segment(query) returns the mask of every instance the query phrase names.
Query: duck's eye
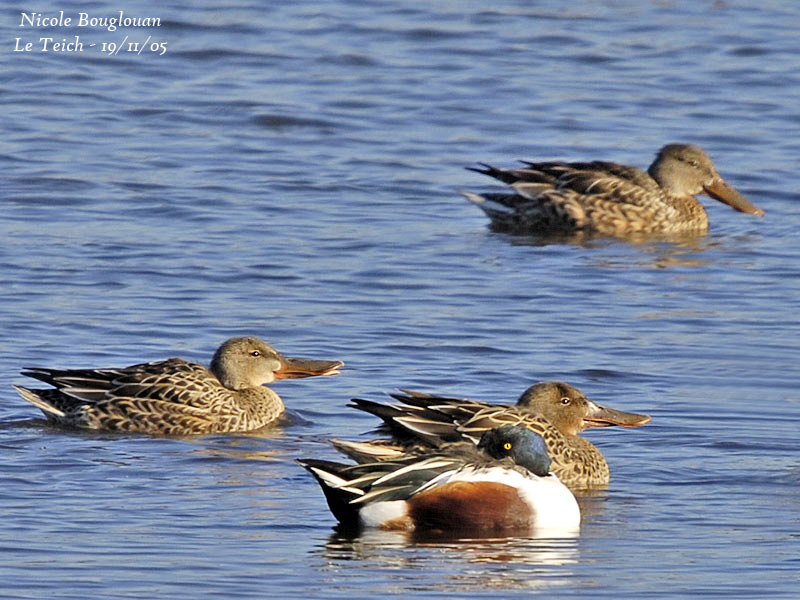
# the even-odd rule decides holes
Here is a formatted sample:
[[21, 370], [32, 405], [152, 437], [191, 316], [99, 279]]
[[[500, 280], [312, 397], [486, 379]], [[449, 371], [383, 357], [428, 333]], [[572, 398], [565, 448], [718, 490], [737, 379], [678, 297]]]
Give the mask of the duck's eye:
[[695, 160], [689, 160], [689, 162], [690, 166], [694, 167], [698, 167], [699, 166], [699, 162]]
[[253, 357], [257, 357], [261, 356], [261, 355], [260, 351], [256, 350], [254, 350], [250, 352], [250, 355]]
[[513, 446], [511, 442], [506, 442], [503, 444], [503, 448], [508, 451], [509, 450], [511, 450]]
[[562, 405], [568, 405], [571, 403], [571, 399], [568, 397], [562, 397], [560, 401]]

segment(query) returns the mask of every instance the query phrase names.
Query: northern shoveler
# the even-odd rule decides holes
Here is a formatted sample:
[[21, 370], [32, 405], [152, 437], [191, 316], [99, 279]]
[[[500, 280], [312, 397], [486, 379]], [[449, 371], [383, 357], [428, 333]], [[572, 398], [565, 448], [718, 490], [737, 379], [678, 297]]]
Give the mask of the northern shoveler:
[[580, 523], [580, 511], [574, 496], [549, 469], [550, 462], [544, 441], [538, 434], [523, 426], [504, 426], [484, 432], [477, 446], [469, 443], [454, 444], [426, 456], [406, 456], [394, 461], [350, 465], [314, 459], [302, 459], [297, 461], [316, 478], [324, 493], [331, 512], [344, 527], [376, 527], [388, 530], [424, 530], [506, 533], [534, 530], [558, 530], [577, 531]]
[[360, 442], [333, 440], [337, 448], [359, 462], [394, 460], [405, 453], [423, 453], [444, 443], [465, 440], [476, 442], [486, 430], [503, 425], [523, 425], [539, 433], [544, 439], [553, 463], [552, 470], [572, 490], [607, 487], [610, 480], [610, 470], [604, 457], [593, 444], [578, 434], [587, 428], [612, 426], [637, 427], [650, 422], [649, 416], [625, 412], [602, 406], [590, 401], [580, 390], [561, 381], [539, 382], [528, 388], [520, 397], [515, 405], [486, 403], [462, 398], [445, 397], [406, 390], [390, 394], [398, 403], [385, 404], [364, 399], [353, 399], [351, 406], [380, 417], [394, 438], [391, 442], [382, 441]]
[[607, 162], [525, 162], [526, 167], [518, 169], [503, 169], [484, 164], [479, 168], [468, 169], [491, 176], [509, 185], [513, 193], [464, 194], [467, 198], [478, 205], [490, 217], [492, 230], [521, 234], [587, 232], [603, 235], [621, 235], [635, 233], [660, 234], [705, 233], [708, 228], [707, 213], [695, 195], [704, 193], [742, 212], [759, 216], [765, 214], [722, 179], [706, 153], [699, 146], [683, 144], [668, 144], [661, 149], [646, 173], [638, 168]]
[[262, 385], [279, 379], [335, 375], [344, 362], [286, 358], [256, 336], [227, 339], [217, 350], [209, 367], [175, 358], [120, 368], [66, 370], [42, 368], [27, 368], [21, 373], [51, 385], [55, 389], [30, 389], [14, 386], [24, 399], [42, 410], [48, 419], [64, 425], [90, 429], [170, 435], [191, 435], [255, 430], [275, 421], [286, 409], [277, 393]]

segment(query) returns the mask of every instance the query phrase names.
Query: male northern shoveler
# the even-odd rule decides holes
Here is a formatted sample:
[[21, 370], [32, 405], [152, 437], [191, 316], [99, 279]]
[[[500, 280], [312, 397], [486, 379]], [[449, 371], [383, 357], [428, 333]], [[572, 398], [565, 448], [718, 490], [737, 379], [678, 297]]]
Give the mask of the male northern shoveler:
[[585, 232], [603, 235], [621, 235], [635, 233], [661, 234], [706, 233], [709, 220], [702, 204], [693, 196], [704, 193], [742, 212], [759, 216], [765, 214], [722, 179], [706, 153], [698, 146], [682, 144], [668, 144], [660, 150], [647, 173], [637, 168], [614, 163], [598, 161], [583, 163], [549, 162], [526, 162], [526, 167], [518, 169], [502, 169], [483, 164], [478, 168], [468, 168], [491, 176], [510, 185], [514, 193], [464, 194], [489, 216], [493, 230], [522, 234], [557, 232]]
[[604, 457], [593, 444], [577, 434], [588, 428], [613, 426], [636, 427], [650, 422], [649, 416], [615, 410], [593, 403], [579, 390], [563, 382], [539, 382], [528, 388], [519, 398], [516, 405], [490, 404], [462, 398], [445, 397], [405, 390], [390, 395], [400, 403], [386, 404], [353, 398], [351, 406], [380, 417], [393, 436], [394, 442], [375, 441], [361, 442], [334, 440], [334, 446], [357, 461], [393, 460], [406, 452], [423, 453], [444, 443], [465, 440], [476, 442], [486, 430], [503, 425], [523, 425], [539, 433], [544, 439], [553, 463], [552, 470], [571, 489], [606, 487], [610, 480], [610, 470]]
[[285, 410], [283, 402], [275, 392], [261, 385], [280, 379], [335, 375], [344, 362], [286, 358], [256, 336], [227, 339], [216, 351], [209, 368], [177, 358], [119, 368], [64, 370], [32, 367], [21, 372], [26, 375], [52, 385], [56, 389], [30, 389], [14, 386], [24, 399], [41, 409], [50, 420], [66, 425], [90, 429], [170, 435], [191, 435], [255, 430], [275, 421]]
[[314, 475], [321, 486], [333, 515], [343, 526], [376, 527], [388, 530], [425, 530], [506, 533], [534, 530], [564, 530], [574, 533], [579, 528], [580, 511], [574, 496], [549, 470], [550, 462], [543, 439], [529, 428], [518, 426], [504, 426], [484, 432], [477, 446], [469, 443], [453, 444], [436, 453], [423, 456], [406, 456], [394, 461], [349, 465], [313, 459], [303, 459], [298, 462]]

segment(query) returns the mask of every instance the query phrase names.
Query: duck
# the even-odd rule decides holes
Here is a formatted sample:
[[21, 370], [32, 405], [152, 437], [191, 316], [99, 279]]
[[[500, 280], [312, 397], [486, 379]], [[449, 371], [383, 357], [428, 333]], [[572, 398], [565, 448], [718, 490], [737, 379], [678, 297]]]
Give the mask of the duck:
[[578, 233], [582, 232], [607, 236], [623, 236], [629, 234], [705, 234], [709, 225], [707, 213], [695, 196], [703, 193], [730, 206], [738, 211], [761, 217], [764, 212], [726, 182], [718, 173], [708, 154], [699, 146], [672, 142], [662, 147], [646, 173], [635, 167], [609, 162], [523, 162], [524, 168], [504, 169], [482, 163], [467, 169], [490, 176], [509, 185], [512, 191], [506, 193], [464, 193], [467, 199], [479, 206], [490, 219], [491, 230], [516, 234]]
[[390, 531], [426, 531], [494, 534], [551, 531], [575, 532], [580, 526], [580, 510], [574, 495], [549, 469], [550, 461], [544, 441], [539, 434], [524, 426], [505, 425], [484, 432], [477, 444], [463, 442], [449, 445], [432, 454], [421, 456], [406, 455], [395, 460], [352, 465], [317, 459], [299, 459], [299, 464], [312, 474], [322, 488], [330, 510], [342, 527], [359, 529], [374, 528]]
[[278, 394], [263, 385], [281, 379], [336, 375], [344, 364], [340, 361], [316, 360], [285, 357], [257, 336], [228, 338], [216, 351], [208, 368], [198, 363], [176, 358], [138, 364], [120, 368], [76, 369], [26, 368], [21, 373], [54, 387], [34, 389], [13, 385], [22, 398], [42, 411], [48, 420], [64, 426], [95, 430], [182, 436], [253, 431], [273, 423], [285, 412], [285, 406]]
[[581, 390], [562, 381], [537, 382], [525, 390], [514, 404], [494, 404], [457, 397], [450, 397], [403, 389], [388, 395], [398, 402], [386, 403], [354, 398], [348, 406], [376, 415], [383, 421], [382, 430], [390, 433], [392, 440], [355, 441], [334, 439], [333, 444], [339, 451], [360, 462], [396, 459], [406, 453], [423, 454], [446, 443], [461, 441], [478, 442], [482, 434], [489, 429], [504, 425], [522, 425], [538, 433], [544, 439], [552, 464], [552, 470], [564, 484], [574, 490], [603, 489], [610, 484], [610, 467], [599, 449], [579, 434], [587, 428], [618, 426], [631, 428], [644, 425], [651, 420], [651, 416], [612, 409], [589, 400]]

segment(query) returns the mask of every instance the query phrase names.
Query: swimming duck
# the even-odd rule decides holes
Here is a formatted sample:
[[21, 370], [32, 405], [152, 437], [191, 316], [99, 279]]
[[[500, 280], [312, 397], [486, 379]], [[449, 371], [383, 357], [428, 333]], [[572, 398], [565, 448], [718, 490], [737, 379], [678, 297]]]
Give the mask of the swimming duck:
[[695, 195], [704, 193], [742, 212], [759, 216], [765, 214], [722, 179], [709, 157], [699, 146], [683, 144], [669, 144], [662, 147], [647, 172], [634, 167], [599, 161], [582, 163], [550, 162], [525, 162], [526, 167], [518, 169], [503, 169], [484, 164], [471, 170], [488, 175], [510, 185], [512, 193], [464, 194], [468, 199], [478, 205], [490, 217], [492, 230], [521, 234], [557, 232], [567, 233], [580, 231], [612, 236], [634, 233], [662, 234], [705, 233], [708, 228], [707, 213]]
[[251, 431], [272, 423], [285, 411], [284, 403], [276, 393], [262, 385], [279, 379], [335, 375], [344, 362], [313, 360], [284, 357], [265, 342], [255, 337], [239, 337], [227, 340], [216, 351], [209, 367], [175, 358], [120, 368], [62, 370], [45, 368], [27, 368], [21, 373], [51, 385], [54, 389], [31, 389], [14, 385], [22, 398], [41, 409], [48, 419], [63, 425], [99, 430], [134, 432], [165, 435], [189, 435]]
[[476, 443], [487, 429], [505, 425], [523, 425], [542, 435], [552, 462], [552, 470], [567, 486], [574, 490], [607, 487], [610, 480], [610, 469], [601, 452], [590, 442], [578, 434], [587, 428], [612, 426], [637, 427], [650, 422], [650, 416], [625, 412], [602, 406], [591, 401], [578, 389], [562, 381], [539, 382], [523, 392], [515, 405], [486, 403], [462, 398], [446, 397], [406, 390], [389, 395], [399, 402], [388, 404], [354, 398], [349, 405], [380, 417], [393, 437], [392, 441], [359, 442], [342, 440], [332, 440], [337, 449], [358, 461], [394, 460], [405, 453], [424, 453], [447, 442], [466, 440]]
[[580, 522], [580, 511], [574, 496], [549, 470], [550, 461], [543, 438], [528, 428], [520, 426], [502, 426], [484, 432], [476, 446], [470, 443], [452, 444], [435, 453], [424, 456], [407, 455], [398, 460], [352, 465], [314, 459], [302, 459], [297, 461], [316, 478], [324, 493], [331, 512], [342, 525], [348, 527], [376, 527], [387, 530], [424, 530], [506, 533], [534, 530], [577, 530]]

